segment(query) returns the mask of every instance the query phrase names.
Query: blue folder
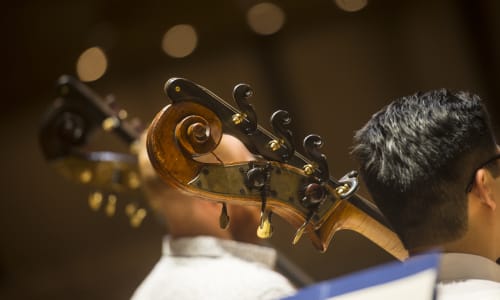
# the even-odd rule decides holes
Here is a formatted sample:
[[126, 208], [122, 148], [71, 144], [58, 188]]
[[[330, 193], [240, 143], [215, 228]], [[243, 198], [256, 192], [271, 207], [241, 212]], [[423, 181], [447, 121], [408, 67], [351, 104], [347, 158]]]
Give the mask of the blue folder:
[[285, 298], [287, 300], [307, 300], [346, 299], [413, 299], [430, 300], [435, 299], [435, 291], [440, 255], [436, 252], [413, 257], [403, 262], [393, 262], [341, 277], [316, 284], [299, 290], [295, 295]]

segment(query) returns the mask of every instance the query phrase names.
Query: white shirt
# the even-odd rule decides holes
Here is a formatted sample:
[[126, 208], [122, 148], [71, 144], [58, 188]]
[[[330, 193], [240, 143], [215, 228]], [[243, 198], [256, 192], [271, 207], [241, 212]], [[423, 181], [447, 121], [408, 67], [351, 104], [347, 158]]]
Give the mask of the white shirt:
[[134, 293], [131, 300], [198, 299], [276, 299], [295, 293], [295, 290], [286, 278], [272, 270], [276, 261], [276, 251], [271, 248], [205, 236], [200, 237], [172, 239], [165, 237], [163, 244], [163, 255], [150, 273]]
[[483, 300], [500, 300], [500, 266], [494, 262], [484, 257], [470, 254], [456, 253], [443, 253], [441, 260], [441, 265], [438, 280], [440, 282], [437, 287], [437, 300], [460, 300], [464, 299]]

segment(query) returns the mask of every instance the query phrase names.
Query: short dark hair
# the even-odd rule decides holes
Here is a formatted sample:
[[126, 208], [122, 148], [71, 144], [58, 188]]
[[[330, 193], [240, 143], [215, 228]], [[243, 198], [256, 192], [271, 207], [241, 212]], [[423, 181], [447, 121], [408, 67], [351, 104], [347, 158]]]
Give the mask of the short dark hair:
[[487, 157], [496, 153], [496, 143], [485, 106], [479, 96], [464, 92], [453, 93], [445, 89], [440, 89], [399, 98], [372, 116], [368, 123], [355, 134], [352, 154], [360, 165], [360, 174], [375, 202], [386, 216], [408, 249], [419, 247], [432, 246], [459, 238], [467, 228], [467, 198], [466, 187], [476, 167]]

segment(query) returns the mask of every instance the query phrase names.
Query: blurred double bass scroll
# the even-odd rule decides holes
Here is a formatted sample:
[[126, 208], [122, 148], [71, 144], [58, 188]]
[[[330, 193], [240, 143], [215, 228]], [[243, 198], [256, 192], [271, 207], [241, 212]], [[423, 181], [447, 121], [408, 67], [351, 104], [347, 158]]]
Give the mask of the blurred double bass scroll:
[[[63, 75], [57, 80], [56, 89], [56, 98], [47, 110], [43, 116], [39, 133], [39, 140], [42, 152], [48, 163], [60, 174], [71, 181], [90, 186], [93, 190], [88, 199], [90, 207], [96, 211], [102, 208], [108, 216], [113, 216], [119, 207], [117, 194], [130, 191], [137, 190], [140, 186], [140, 182], [136, 152], [139, 138], [143, 128], [137, 119], [128, 120], [126, 111], [118, 107], [116, 103], [111, 97], [105, 98], [99, 96], [87, 86], [71, 76]], [[130, 151], [120, 152], [92, 150], [92, 137], [99, 131], [109, 132], [115, 135], [130, 148]], [[130, 217], [131, 225], [135, 227], [139, 226], [146, 214], [145, 210], [139, 207], [138, 203], [133, 202], [124, 204], [125, 213]]]
[[[262, 238], [269, 238], [273, 233], [272, 218], [274, 212], [290, 223], [297, 230], [292, 243], [297, 243], [303, 235], [308, 235], [315, 247], [322, 252], [326, 251], [335, 232], [342, 229], [350, 229], [362, 234], [400, 260], [407, 258], [407, 252], [376, 206], [355, 193], [358, 187], [357, 172], [351, 171], [339, 180], [331, 178], [326, 157], [320, 150], [323, 142], [320, 136], [311, 134], [302, 141], [306, 156], [295, 150], [289, 126], [291, 119], [287, 111], [279, 110], [271, 116], [272, 133], [258, 124], [256, 113], [248, 100], [254, 93], [247, 84], [238, 84], [232, 92], [238, 110], [202, 86], [182, 78], [172, 78], [165, 84], [165, 91], [172, 102], [157, 114], [149, 127], [147, 135], [147, 151], [153, 166], [165, 182], [188, 193], [223, 203], [220, 221], [222, 227], [226, 227], [229, 219], [224, 203], [259, 206], [261, 210], [261, 221], [256, 234]], [[239, 139], [254, 155], [254, 160], [229, 163], [220, 160], [214, 163], [202, 162], [198, 157], [209, 154], [214, 155], [223, 134], [229, 134]]]

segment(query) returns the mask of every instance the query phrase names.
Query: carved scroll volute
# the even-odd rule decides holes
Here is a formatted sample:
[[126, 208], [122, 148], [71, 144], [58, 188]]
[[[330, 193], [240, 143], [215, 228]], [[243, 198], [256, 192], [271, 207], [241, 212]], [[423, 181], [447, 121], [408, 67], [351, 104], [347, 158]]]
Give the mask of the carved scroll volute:
[[200, 170], [203, 164], [196, 161], [193, 157], [208, 153], [214, 150], [220, 142], [222, 135], [221, 121], [212, 111], [201, 105], [191, 102], [182, 102], [174, 105], [170, 105], [166, 107], [155, 116], [148, 130], [147, 137], [147, 148], [151, 163], [156, 170], [159, 176], [168, 184], [185, 191], [190, 191], [188, 183], [196, 177]]

